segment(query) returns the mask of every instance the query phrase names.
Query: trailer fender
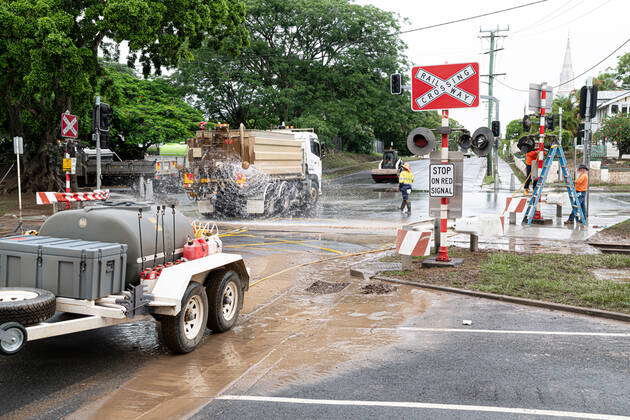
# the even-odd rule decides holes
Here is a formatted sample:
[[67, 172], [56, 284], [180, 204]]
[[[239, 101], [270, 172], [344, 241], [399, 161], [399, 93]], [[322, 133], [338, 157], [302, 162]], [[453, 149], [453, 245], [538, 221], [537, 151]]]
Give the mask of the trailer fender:
[[206, 257], [169, 267], [163, 269], [157, 280], [144, 282], [148, 287], [152, 300], [148, 305], [154, 313], [173, 316], [177, 315], [181, 309], [181, 301], [188, 286], [192, 281], [204, 284], [209, 272], [216, 270], [231, 269], [239, 270], [239, 274], [245, 273], [247, 277], [242, 277], [249, 279], [242, 257], [236, 254], [222, 253], [217, 253]]

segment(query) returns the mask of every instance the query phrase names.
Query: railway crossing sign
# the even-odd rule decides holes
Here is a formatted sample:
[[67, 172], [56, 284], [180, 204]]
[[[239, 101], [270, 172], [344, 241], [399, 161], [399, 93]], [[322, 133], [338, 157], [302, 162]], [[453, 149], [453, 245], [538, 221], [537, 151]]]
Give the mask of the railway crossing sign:
[[77, 116], [67, 113], [63, 113], [61, 116], [61, 136], [67, 138], [78, 138], [78, 120]]
[[436, 109], [467, 108], [477, 107], [479, 103], [479, 63], [461, 63], [459, 64], [451, 64], [427, 66], [416, 66], [412, 68], [411, 78], [412, 82], [411, 107], [413, 111], [420, 111]]

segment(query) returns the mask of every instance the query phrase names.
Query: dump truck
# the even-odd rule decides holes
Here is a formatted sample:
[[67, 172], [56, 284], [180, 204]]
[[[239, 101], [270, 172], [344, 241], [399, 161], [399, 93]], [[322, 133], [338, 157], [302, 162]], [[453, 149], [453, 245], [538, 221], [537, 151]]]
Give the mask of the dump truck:
[[183, 173], [183, 184], [190, 198], [196, 201], [201, 215], [245, 216], [282, 214], [298, 208], [306, 208], [315, 204], [321, 194], [322, 167], [321, 162], [321, 147], [317, 136], [312, 129], [281, 128], [276, 130], [250, 130], [241, 125], [236, 131], [225, 124], [220, 124], [211, 129], [198, 130], [195, 137], [188, 140], [188, 170]]

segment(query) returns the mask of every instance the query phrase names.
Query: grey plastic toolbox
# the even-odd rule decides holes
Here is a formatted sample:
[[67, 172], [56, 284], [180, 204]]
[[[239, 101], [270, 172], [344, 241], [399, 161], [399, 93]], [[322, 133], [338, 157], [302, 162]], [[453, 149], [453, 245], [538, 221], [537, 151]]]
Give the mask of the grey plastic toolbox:
[[39, 236], [20, 235], [0, 239], [0, 287], [12, 286], [19, 287], [34, 287], [50, 291], [57, 296], [81, 299], [95, 299], [122, 292], [125, 286], [125, 271], [127, 255], [127, 245], [121, 244]]

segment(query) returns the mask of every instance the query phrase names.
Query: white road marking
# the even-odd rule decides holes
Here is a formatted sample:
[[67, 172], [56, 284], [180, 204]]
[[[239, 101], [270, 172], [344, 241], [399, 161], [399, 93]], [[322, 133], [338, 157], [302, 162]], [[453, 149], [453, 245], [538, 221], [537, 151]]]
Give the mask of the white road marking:
[[465, 405], [410, 402], [369, 401], [351, 400], [337, 400], [293, 398], [254, 396], [228, 395], [217, 396], [215, 399], [226, 400], [268, 402], [295, 404], [343, 405], [344, 406], [373, 406], [384, 407], [438, 409], [445, 410], [491, 412], [502, 413], [519, 414], [587, 419], [629, 420], [630, 417], [614, 415], [548, 410], [519, 408]]
[[630, 333], [598, 332], [580, 332], [548, 331], [509, 330], [498, 330], [476, 329], [466, 329], [444, 328], [430, 328], [408, 327], [399, 327], [393, 329], [400, 330], [426, 332], [454, 332], [477, 333], [508, 334], [519, 334], [542, 335], [578, 336], [592, 336], [615, 337], [630, 337]]

